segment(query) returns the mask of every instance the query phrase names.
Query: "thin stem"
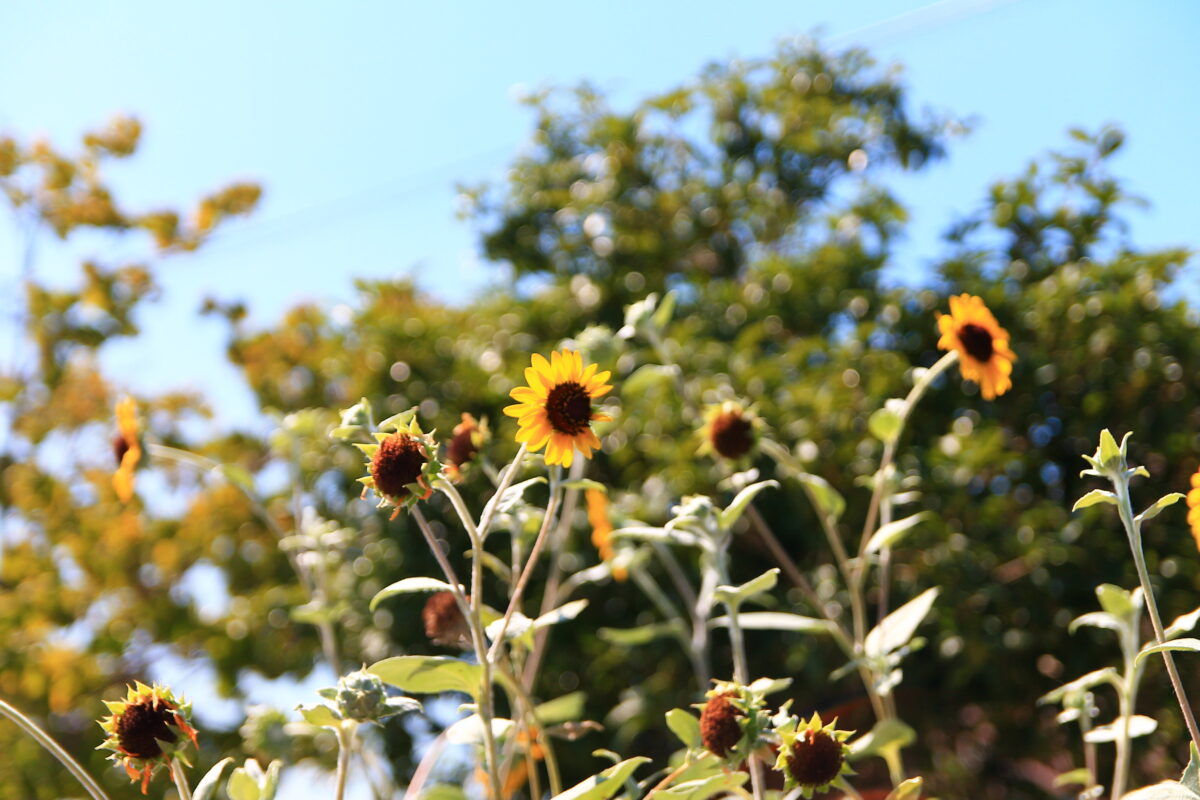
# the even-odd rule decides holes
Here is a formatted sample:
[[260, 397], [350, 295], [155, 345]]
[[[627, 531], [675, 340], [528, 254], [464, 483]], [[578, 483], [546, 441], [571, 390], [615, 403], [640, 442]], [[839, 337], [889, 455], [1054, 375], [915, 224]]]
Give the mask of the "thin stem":
[[[1133, 517], [1127, 478], [1122, 477], [1113, 481], [1118, 498], [1118, 510], [1127, 534], [1140, 581], [1145, 595], [1146, 606], [1149, 613], [1157, 645], [1166, 642], [1165, 632], [1160, 618], [1155, 597], [1146, 566], [1141, 540], [1140, 525]], [[1170, 651], [1163, 651], [1162, 654], [1170, 680], [1193, 743], [1200, 750], [1200, 732]]]
[[467, 620], [472, 616], [471, 603], [464, 594], [462, 585], [455, 571], [438, 542], [429, 524], [419, 506], [412, 506], [411, 511], [411, 516], [417, 523], [429, 548], [447, 580], [460, 611]]
[[683, 762], [675, 769], [669, 773], [644, 796], [641, 800], [651, 800], [654, 794], [670, 786], [672, 782], [692, 766], [690, 759], [685, 758]]
[[176, 787], [179, 796], [179, 800], [191, 800], [192, 796], [189, 783], [181, 762], [177, 757], [170, 760], [170, 766], [171, 776]]
[[347, 783], [354, 733], [352, 729], [346, 729], [344, 722], [342, 726], [337, 729], [337, 737], [339, 749], [337, 764], [335, 800], [344, 800], [345, 791]]
[[436, 479], [432, 487], [444, 493], [450, 501], [452, 506], [457, 514], [461, 523], [473, 542], [479, 537], [474, 520], [467, 507], [465, 501], [452, 483], [443, 479]]
[[[749, 684], [749, 672], [743, 632], [738, 620], [739, 602], [724, 601], [729, 621], [729, 630], [734, 666], [734, 680], [743, 686]], [[719, 582], [726, 585], [731, 583], [727, 563], [727, 550], [730, 537], [726, 534], [718, 544], [714, 556], [713, 563]], [[764, 792], [762, 765], [752, 753], [748, 759], [754, 800], [763, 800]]]
[[27, 735], [39, 744], [58, 760], [79, 782], [94, 800], [109, 800], [108, 796], [80, 764], [47, 733], [34, 722], [10, 704], [0, 698], [0, 713], [12, 721]]
[[429, 749], [419, 763], [405, 791], [403, 800], [416, 800], [420, 797], [424, 784], [445, 747], [447, 741], [444, 732], [437, 736], [431, 744]]
[[528, 451], [527, 444], [522, 444], [513, 460], [502, 474], [495, 493], [485, 509], [477, 528], [480, 539], [486, 538], [500, 500], [512, 483], [521, 466]]
[[547, 534], [551, 527], [559, 502], [560, 491], [557, 486], [552, 486], [543, 521], [527, 560], [516, 585], [500, 626], [488, 654], [488, 659], [493, 661], [503, 644], [504, 637], [513, 615], [520, 604], [525, 589], [531, 577], [547, 538]]

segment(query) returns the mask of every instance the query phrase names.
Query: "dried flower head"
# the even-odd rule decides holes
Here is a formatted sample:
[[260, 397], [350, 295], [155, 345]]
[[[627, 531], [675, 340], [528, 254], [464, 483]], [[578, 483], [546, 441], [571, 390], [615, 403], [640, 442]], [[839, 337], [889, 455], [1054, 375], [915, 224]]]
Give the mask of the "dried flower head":
[[836, 719], [823, 727], [819, 714], [815, 714], [806, 722], [789, 718], [787, 723], [776, 727], [782, 745], [774, 768], [784, 774], [786, 790], [799, 787], [804, 797], [809, 798], [816, 792], [825, 791], [843, 775], [853, 774], [846, 759], [850, 748], [843, 743], [852, 733], [836, 730]]
[[422, 611], [422, 618], [426, 635], [433, 643], [448, 647], [466, 648], [470, 646], [470, 628], [451, 591], [441, 591], [433, 594], [428, 598]]
[[488, 438], [487, 420], [478, 421], [470, 414], [464, 412], [461, 416], [461, 422], [454, 427], [451, 438], [446, 447], [446, 473], [454, 480], [460, 480], [467, 464], [472, 461]]
[[436, 457], [436, 447], [431, 434], [423, 433], [417, 421], [415, 408], [392, 417], [379, 425], [381, 431], [374, 434], [376, 444], [357, 444], [367, 457], [368, 476], [358, 479], [364, 486], [364, 496], [367, 488], [373, 489], [380, 498], [379, 507], [390, 505], [396, 506], [393, 519], [402, 507], [428, 498], [432, 492], [432, 482], [440, 474], [441, 466]]
[[731, 692], [712, 696], [705, 704], [700, 716], [700, 730], [702, 742], [705, 748], [718, 757], [725, 758], [741, 739], [743, 732], [739, 720], [745, 717], [745, 713], [731, 701], [737, 695]]
[[175, 697], [170, 690], [157, 685], [150, 687], [138, 682], [130, 688], [124, 700], [104, 702], [112, 714], [99, 723], [108, 735], [105, 740], [97, 749], [111, 750], [110, 760], [123, 765], [132, 782], [140, 780], [142, 793], [147, 794], [149, 781], [158, 766], [170, 764], [172, 758], [177, 758], [186, 765], [191, 766], [183, 752], [188, 740], [197, 745], [196, 732], [189, 723], [190, 705]]
[[703, 455], [713, 453], [728, 460], [737, 461], [751, 454], [757, 443], [762, 424], [761, 419], [751, 410], [734, 401], [727, 401], [719, 405], [709, 406], [704, 413], [704, 424], [699, 432], [701, 443], [699, 453]]
[[941, 336], [936, 346], [943, 350], [956, 350], [960, 356], [960, 367], [963, 378], [978, 383], [984, 398], [990, 400], [1005, 393], [1012, 385], [1010, 376], [1017, 357], [1009, 347], [1009, 334], [998, 322], [980, 298], [967, 294], [950, 297], [949, 303], [951, 311], [950, 315], [938, 314], [937, 323]]
[[594, 411], [592, 402], [610, 391], [613, 386], [606, 384], [611, 372], [597, 372], [598, 367], [595, 363], [584, 367], [580, 353], [565, 349], [553, 352], [550, 360], [537, 353], [532, 355], [532, 366], [525, 370], [527, 385], [515, 388], [510, 394], [517, 403], [504, 408], [504, 414], [518, 419], [519, 427], [515, 441], [525, 443], [532, 452], [546, 446], [546, 464], [568, 467], [573, 463], [574, 452], [577, 448], [589, 460], [594, 450], [600, 448], [600, 441], [591, 428], [591, 422], [610, 421], [610, 417]]
[[118, 430], [118, 434], [114, 437], [112, 445], [117, 464], [117, 469], [112, 476], [112, 485], [116, 494], [122, 502], [128, 502], [132, 499], [134, 491], [134, 474], [141, 459], [142, 453], [136, 409], [136, 402], [132, 397], [126, 396], [117, 403], [115, 410]]

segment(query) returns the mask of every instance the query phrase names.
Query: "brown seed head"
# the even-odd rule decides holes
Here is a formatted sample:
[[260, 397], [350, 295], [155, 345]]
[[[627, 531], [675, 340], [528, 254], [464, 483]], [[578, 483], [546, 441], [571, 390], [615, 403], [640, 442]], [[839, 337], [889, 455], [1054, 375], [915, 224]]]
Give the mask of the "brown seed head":
[[422, 611], [422, 618], [426, 635], [435, 644], [450, 647], [465, 647], [470, 641], [470, 629], [459, 608], [452, 592], [442, 591], [433, 594], [429, 597]]
[[700, 727], [702, 743], [707, 750], [721, 758], [725, 758], [742, 737], [742, 730], [737, 720], [743, 716], [743, 712], [731, 703], [732, 692], [711, 697], [705, 705], [700, 716]]
[[116, 720], [115, 728], [118, 744], [126, 754], [138, 758], [151, 759], [163, 754], [159, 742], [175, 743], [178, 739], [178, 735], [173, 728], [179, 728], [172, 705], [157, 698], [146, 697], [133, 704], [128, 705]]
[[545, 406], [548, 422], [556, 432], [570, 436], [575, 436], [589, 429], [592, 415], [591, 397], [582, 385], [572, 380], [559, 384], [550, 389]]
[[402, 499], [409, 494], [407, 486], [417, 482], [422, 470], [428, 459], [422, 443], [415, 437], [406, 433], [395, 433], [382, 440], [370, 463], [370, 472], [379, 493], [390, 498]]
[[712, 421], [710, 427], [710, 437], [712, 448], [723, 457], [733, 460], [740, 458], [750, 451], [755, 442], [752, 422], [738, 410], [728, 410], [720, 412]]
[[993, 336], [990, 331], [983, 327], [969, 322], [958, 329], [958, 336], [966, 352], [975, 360], [986, 363], [990, 360], [994, 352]]
[[805, 730], [800, 733], [793, 744], [787, 762], [787, 768], [793, 779], [802, 787], [816, 787], [826, 785], [838, 777], [844, 761], [843, 745], [825, 730]]
[[130, 448], [130, 444], [124, 435], [118, 434], [112, 439], [112, 448], [116, 464], [120, 468], [124, 457]]
[[477, 452], [478, 448], [475, 442], [475, 434], [478, 429], [475, 419], [468, 414], [463, 414], [462, 421], [454, 428], [452, 437], [447, 447], [447, 461], [456, 468], [460, 468], [474, 457]]

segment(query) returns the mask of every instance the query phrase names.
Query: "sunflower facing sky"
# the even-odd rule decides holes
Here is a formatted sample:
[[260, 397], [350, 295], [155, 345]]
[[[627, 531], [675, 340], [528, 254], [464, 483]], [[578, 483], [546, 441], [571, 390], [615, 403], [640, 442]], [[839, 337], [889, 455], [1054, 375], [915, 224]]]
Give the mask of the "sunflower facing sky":
[[597, 372], [598, 366], [590, 363], [585, 369], [579, 352], [566, 350], [552, 352], [550, 361], [540, 354], [533, 354], [531, 367], [525, 369], [527, 385], [515, 388], [510, 394], [517, 404], [506, 407], [504, 413], [519, 420], [519, 430], [515, 438], [534, 452], [546, 446], [545, 462], [550, 465], [559, 464], [570, 468], [577, 448], [588, 460], [601, 443], [591, 428], [591, 421], [610, 421], [610, 417], [593, 411], [593, 401], [613, 389], [606, 382], [611, 375], [609, 371]]
[[121, 501], [127, 503], [132, 499], [134, 491], [134, 473], [142, 455], [136, 411], [136, 402], [132, 397], [126, 396], [117, 403], [115, 408], [118, 430], [118, 434], [113, 441], [113, 451], [118, 467], [112, 478], [112, 486]]
[[1009, 347], [1009, 334], [998, 322], [980, 298], [966, 293], [949, 298], [950, 315], [938, 314], [937, 323], [941, 336], [936, 346], [943, 350], [956, 350], [960, 356], [960, 367], [963, 378], [978, 383], [985, 400], [992, 400], [1006, 392], [1011, 386], [1012, 364], [1018, 359]]

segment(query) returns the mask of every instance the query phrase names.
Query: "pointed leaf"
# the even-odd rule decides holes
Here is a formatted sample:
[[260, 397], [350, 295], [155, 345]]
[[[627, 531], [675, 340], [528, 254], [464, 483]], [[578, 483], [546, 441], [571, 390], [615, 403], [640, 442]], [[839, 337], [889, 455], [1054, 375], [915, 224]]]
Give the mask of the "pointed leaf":
[[919, 777], [915, 777], [906, 780], [901, 783], [887, 796], [886, 800], [918, 800], [920, 796], [923, 786], [923, 778]]
[[701, 735], [699, 721], [696, 716], [683, 709], [676, 708], [666, 712], [665, 716], [667, 725], [671, 731], [686, 747], [693, 749], [701, 746]]
[[323, 704], [297, 706], [305, 721], [314, 726], [321, 727], [337, 728], [341, 722], [341, 718], [333, 709]]
[[925, 591], [881, 620], [867, 635], [864, 645], [865, 654], [869, 657], [877, 657], [885, 655], [908, 644], [917, 628], [928, 614], [939, 592], [938, 588], [934, 587]]
[[845, 510], [845, 499], [822, 477], [806, 473], [800, 473], [795, 476], [805, 487], [818, 512], [833, 522], [837, 521]]
[[1182, 493], [1175, 492], [1162, 497], [1136, 517], [1136, 521], [1141, 522], [1147, 521], [1159, 515], [1162, 510], [1174, 504], [1185, 497]]
[[240, 768], [234, 770], [225, 789], [232, 800], [260, 800], [261, 791], [257, 782], [244, 770]]
[[739, 520], [755, 496], [766, 488], [779, 488], [779, 483], [774, 480], [764, 480], [747, 486], [740, 491], [726, 508], [718, 514], [719, 526], [724, 530], [728, 530]]
[[1119, 632], [1125, 628], [1125, 623], [1117, 617], [1107, 612], [1100, 611], [1087, 613], [1071, 621], [1068, 627], [1069, 633], [1074, 633], [1080, 626], [1086, 626], [1107, 629]]
[[[476, 745], [484, 743], [484, 728], [481, 717], [476, 714], [472, 714], [457, 721], [448, 727], [444, 732], [447, 740], [455, 744]], [[501, 718], [493, 718], [491, 726], [494, 737], [498, 739], [507, 734], [514, 724], [512, 720]]]
[[[1124, 735], [1124, 717], [1119, 717], [1112, 722], [1092, 729], [1085, 734], [1084, 738], [1086, 742], [1094, 743], [1111, 742], [1115, 741]], [[1152, 718], [1141, 715], [1134, 715], [1129, 718], [1129, 738], [1135, 738], [1148, 735], [1156, 730], [1158, 723]]]
[[1190, 757], [1189, 762], [1183, 774], [1180, 779], [1180, 783], [1189, 789], [1200, 794], [1200, 756], [1194, 743], [1189, 743], [1189, 747]]
[[1072, 507], [1072, 511], [1075, 511], [1098, 504], [1103, 503], [1113, 505], [1117, 505], [1117, 499], [1115, 494], [1111, 491], [1099, 489], [1094, 489], [1078, 499]]
[[886, 758], [912, 743], [916, 738], [916, 732], [904, 722], [894, 718], [889, 718], [877, 722], [871, 730], [851, 743], [849, 757], [851, 761], [869, 756], [878, 755]]
[[622, 761], [590, 777], [573, 787], [555, 796], [554, 800], [608, 800], [623, 789], [626, 781], [639, 766], [650, 761], [651, 759], [639, 756]]
[[371, 600], [369, 606], [373, 612], [381, 601], [400, 594], [428, 592], [450, 591], [452, 587], [449, 583], [437, 579], [425, 577], [409, 577], [391, 584], [378, 592]]
[[921, 512], [899, 520], [893, 521], [879, 527], [869, 540], [866, 549], [867, 553], [875, 553], [886, 547], [892, 547], [897, 543], [917, 524], [928, 516], [927, 512]]
[[1088, 673], [1043, 695], [1038, 701], [1039, 704], [1060, 702], [1070, 694], [1086, 691], [1103, 683], [1108, 683], [1116, 687], [1120, 682], [1120, 675], [1114, 667], [1106, 667]]
[[715, 588], [714, 595], [715, 599], [735, 607], [755, 596], [769, 591], [775, 587], [778, 581], [779, 568], [771, 568], [758, 577], [737, 586], [720, 585]]
[[1133, 613], [1135, 606], [1132, 593], [1118, 586], [1106, 583], [1096, 587], [1096, 594], [1103, 609], [1110, 614], [1122, 619], [1126, 619]]
[[367, 669], [385, 682], [409, 693], [431, 694], [449, 691], [463, 692], [477, 698], [480, 691], [483, 672], [481, 666], [447, 657], [419, 656], [399, 656], [381, 660]]
[[1135, 659], [1135, 664], [1142, 662], [1145, 658], [1152, 654], [1168, 651], [1200, 652], [1200, 639], [1190, 638], [1181, 638], [1159, 644], [1150, 644], [1143, 648], [1137, 655]]
[[629, 629], [601, 628], [597, 632], [601, 639], [615, 645], [629, 647], [645, 644], [657, 638], [679, 635], [684, 630], [680, 621], [673, 619], [665, 622], [654, 623]]
[[1200, 607], [1191, 612], [1179, 616], [1169, 625], [1165, 631], [1166, 638], [1171, 639], [1176, 637], [1183, 633], [1193, 630], [1200, 618]]
[[[748, 630], [768, 630], [797, 631], [819, 633], [831, 633], [831, 623], [825, 620], [784, 612], [747, 612], [738, 614], [737, 618], [741, 628]], [[710, 627], [728, 627], [730, 622], [728, 614], [709, 620]]]
[[227, 757], [213, 765], [197, 785], [192, 794], [193, 800], [215, 800], [220, 781], [225, 771], [235, 760], [231, 757]]
[[551, 725], [580, 719], [583, 715], [585, 709], [586, 693], [582, 691], [576, 691], [542, 703], [534, 708], [534, 714], [539, 723], [543, 725]]

